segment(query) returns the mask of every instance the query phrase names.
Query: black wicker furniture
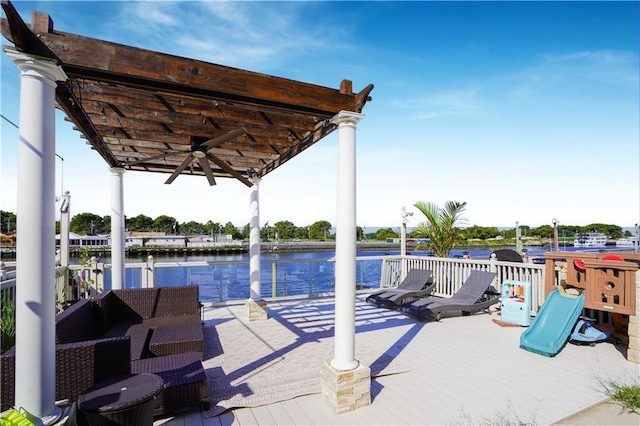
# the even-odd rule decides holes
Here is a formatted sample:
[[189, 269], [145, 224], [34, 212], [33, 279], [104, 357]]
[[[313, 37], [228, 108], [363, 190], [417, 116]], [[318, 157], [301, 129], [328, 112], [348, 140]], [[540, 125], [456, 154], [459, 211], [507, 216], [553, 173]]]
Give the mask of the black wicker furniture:
[[161, 377], [165, 385], [165, 390], [158, 399], [158, 403], [154, 411], [154, 415], [168, 414], [178, 412], [196, 406], [205, 411], [210, 408], [210, 392], [209, 383], [198, 353], [194, 352], [148, 358], [132, 361], [131, 369], [132, 373], [140, 373], [144, 372], [153, 373]]
[[78, 406], [91, 426], [107, 426], [118, 425], [127, 426], [132, 425], [149, 426], [153, 425], [153, 413], [156, 402], [156, 398], [160, 395], [164, 388], [163, 380], [157, 375], [145, 373], [117, 376], [100, 382], [84, 391], [78, 399]]
[[[172, 414], [190, 407], [209, 408], [209, 385], [202, 363], [204, 344], [200, 312], [199, 291], [197, 286], [115, 290], [104, 291], [94, 300], [81, 300], [56, 316], [56, 399], [75, 402], [84, 390], [112, 377], [133, 373], [155, 373], [164, 380], [165, 389], [154, 409], [154, 415]], [[0, 384], [3, 403], [15, 405], [15, 347], [0, 357], [2, 372]]]
[[[98, 326], [103, 330], [102, 337], [109, 337], [127, 335], [131, 337], [132, 360], [161, 355], [167, 355], [186, 352], [199, 352], [201, 357], [204, 349], [204, 340], [201, 323], [198, 285], [197, 286], [176, 287], [112, 290], [104, 292], [96, 298], [95, 303], [98, 308]], [[151, 347], [157, 353], [150, 353]]]
[[[96, 383], [114, 376], [131, 373], [130, 348], [130, 337], [116, 337], [111, 338], [60, 344], [56, 345], [55, 359], [56, 365], [56, 383], [55, 396], [56, 400], [65, 400], [76, 401], [82, 391]], [[1, 383], [0, 392], [2, 403], [11, 406], [15, 406], [15, 346], [0, 357]]]

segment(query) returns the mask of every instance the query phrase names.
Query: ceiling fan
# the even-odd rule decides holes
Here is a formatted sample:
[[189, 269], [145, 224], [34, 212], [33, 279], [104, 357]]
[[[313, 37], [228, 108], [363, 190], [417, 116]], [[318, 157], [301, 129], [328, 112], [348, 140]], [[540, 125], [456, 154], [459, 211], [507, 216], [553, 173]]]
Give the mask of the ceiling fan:
[[[165, 182], [165, 184], [170, 184], [195, 160], [197, 160], [211, 186], [216, 185], [215, 179], [209, 161], [212, 161], [225, 169], [230, 168], [222, 163], [221, 160], [207, 152], [211, 149], [219, 146], [225, 142], [235, 138], [247, 132], [245, 128], [240, 128], [229, 132], [221, 136], [211, 139], [205, 139], [197, 137], [191, 137], [190, 146], [190, 151], [181, 151], [171, 152], [127, 163], [127, 165], [137, 164], [161, 158], [180, 155], [187, 154], [186, 158], [182, 162], [173, 172]], [[226, 170], [230, 172], [233, 170]]]

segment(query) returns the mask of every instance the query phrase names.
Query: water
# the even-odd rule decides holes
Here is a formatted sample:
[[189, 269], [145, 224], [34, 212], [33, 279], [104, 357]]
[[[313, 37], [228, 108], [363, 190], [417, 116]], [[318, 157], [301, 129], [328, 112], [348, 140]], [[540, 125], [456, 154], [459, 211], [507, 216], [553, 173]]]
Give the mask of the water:
[[[250, 280], [249, 253], [228, 255], [166, 256], [154, 256], [155, 262], [216, 262], [216, 264], [201, 266], [154, 267], [155, 286], [164, 287], [190, 285], [200, 285], [201, 301], [208, 302], [231, 300], [242, 300], [250, 297], [249, 286]], [[312, 252], [278, 253], [263, 252], [260, 275], [261, 287], [261, 297], [281, 297], [312, 294], [316, 295], [334, 292], [335, 269], [334, 252]], [[378, 288], [380, 284], [382, 262], [377, 257], [367, 261], [366, 257], [400, 255], [399, 250], [372, 251], [358, 251], [357, 256], [365, 258], [356, 263], [356, 282], [359, 288]], [[456, 249], [451, 251], [450, 257], [461, 257], [467, 252], [472, 259], [487, 259], [496, 248], [485, 249], [469, 250]], [[141, 286], [143, 269], [139, 268], [127, 268], [125, 281], [128, 288], [136, 288]], [[532, 247], [527, 250], [530, 257], [540, 257], [550, 249], [543, 247]], [[105, 286], [110, 289], [111, 277], [111, 269], [105, 269]], [[616, 247], [597, 247], [587, 251], [620, 250]], [[410, 251], [410, 255], [426, 256], [431, 253], [424, 251]], [[564, 251], [588, 250], [568, 247]], [[131, 263], [141, 262], [139, 259], [126, 259]], [[108, 259], [103, 258], [100, 262], [109, 263]]]

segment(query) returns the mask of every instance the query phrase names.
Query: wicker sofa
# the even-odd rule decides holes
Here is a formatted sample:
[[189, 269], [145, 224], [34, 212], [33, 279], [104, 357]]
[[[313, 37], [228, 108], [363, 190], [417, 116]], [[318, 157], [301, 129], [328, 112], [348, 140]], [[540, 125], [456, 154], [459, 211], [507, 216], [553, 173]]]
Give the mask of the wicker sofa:
[[114, 337], [127, 335], [131, 337], [131, 360], [190, 352], [198, 352], [201, 360], [204, 348], [204, 340], [199, 309], [199, 286], [178, 287], [114, 290], [105, 291], [96, 298], [95, 302], [97, 313], [94, 323], [100, 337]]
[[[204, 340], [199, 309], [199, 290], [197, 286], [142, 289], [110, 290], [102, 293], [94, 300], [81, 300], [56, 316], [56, 399], [76, 401], [83, 390], [107, 378], [130, 373], [155, 373], [164, 380], [165, 389], [160, 396], [153, 415], [158, 416], [170, 414], [195, 406], [207, 410], [209, 405], [209, 385], [202, 363]], [[1, 357], [2, 377], [1, 382], [2, 402], [13, 405], [15, 390], [15, 350], [11, 349]]]

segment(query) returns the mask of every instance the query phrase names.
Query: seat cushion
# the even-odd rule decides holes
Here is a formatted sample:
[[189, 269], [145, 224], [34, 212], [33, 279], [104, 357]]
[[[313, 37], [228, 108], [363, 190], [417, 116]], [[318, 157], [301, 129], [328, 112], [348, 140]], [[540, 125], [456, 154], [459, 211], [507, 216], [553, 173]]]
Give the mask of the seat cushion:
[[159, 356], [170, 355], [189, 352], [195, 352], [199, 353], [199, 358], [202, 359], [204, 348], [204, 338], [202, 328], [198, 319], [197, 322], [189, 325], [177, 324], [167, 324], [158, 326], [154, 328], [149, 342], [149, 352], [150, 356]]

